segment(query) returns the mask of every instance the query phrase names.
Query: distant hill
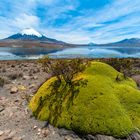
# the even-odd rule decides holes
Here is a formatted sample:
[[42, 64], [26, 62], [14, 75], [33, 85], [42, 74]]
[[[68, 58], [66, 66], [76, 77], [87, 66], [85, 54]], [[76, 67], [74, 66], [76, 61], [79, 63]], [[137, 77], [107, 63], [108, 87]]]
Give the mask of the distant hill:
[[0, 48], [1, 46], [12, 47], [33, 47], [31, 46], [47, 47], [48, 49], [52, 49], [57, 48], [57, 49], [61, 48], [61, 49], [65, 47], [88, 46], [125, 46], [136, 47], [140, 47], [140, 39], [138, 38], [134, 38], [126, 39], [116, 42], [104, 44], [96, 44], [92, 42], [91, 42], [87, 44], [69, 44], [62, 41], [57, 40], [52, 38], [49, 38], [35, 30], [36, 29], [31, 28], [27, 28], [25, 29], [24, 29], [18, 33], [12, 35], [4, 39], [0, 40]]
[[126, 39], [116, 42], [109, 43], [103, 44], [99, 44], [98, 42], [98, 44], [91, 42], [87, 44], [75, 44], [73, 45], [80, 46], [125, 46], [136, 47], [140, 47], [140, 38], [129, 38], [131, 39]]
[[129, 39], [125, 39], [117, 42], [105, 44], [100, 44], [97, 46], [129, 46], [136, 47], [140, 47], [140, 39], [138, 38], [131, 38]]

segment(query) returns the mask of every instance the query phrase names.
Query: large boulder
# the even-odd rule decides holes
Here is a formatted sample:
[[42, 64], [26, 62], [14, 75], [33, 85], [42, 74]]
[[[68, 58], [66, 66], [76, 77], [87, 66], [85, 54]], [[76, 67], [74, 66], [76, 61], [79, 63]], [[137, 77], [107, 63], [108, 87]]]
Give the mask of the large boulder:
[[90, 134], [94, 135], [99, 134], [108, 135], [116, 137], [125, 137], [131, 134], [135, 131], [140, 128], [140, 92], [137, 88], [136, 83], [131, 79], [126, 77], [121, 73], [120, 73], [110, 66], [106, 64], [99, 62], [93, 62], [84, 72], [75, 77], [75, 81], [73, 86], [66, 85], [65, 82], [58, 84], [55, 77], [53, 77], [44, 83], [39, 89], [35, 95], [30, 102], [29, 106], [33, 113], [38, 119], [43, 120], [47, 120], [52, 124], [57, 127], [61, 127], [76, 131], [76, 132], [86, 134]]

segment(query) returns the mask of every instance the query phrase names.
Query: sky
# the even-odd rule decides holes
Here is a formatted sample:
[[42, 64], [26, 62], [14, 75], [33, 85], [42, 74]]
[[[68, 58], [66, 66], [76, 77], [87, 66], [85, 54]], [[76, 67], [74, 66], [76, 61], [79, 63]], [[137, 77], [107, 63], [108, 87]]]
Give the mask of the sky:
[[0, 39], [4, 38], [16, 33], [25, 28], [33, 28], [48, 37], [67, 42], [68, 43], [76, 43], [80, 44], [93, 42], [94, 43], [104, 43], [115, 42], [127, 38], [140, 38], [140, 0], [0, 0]]

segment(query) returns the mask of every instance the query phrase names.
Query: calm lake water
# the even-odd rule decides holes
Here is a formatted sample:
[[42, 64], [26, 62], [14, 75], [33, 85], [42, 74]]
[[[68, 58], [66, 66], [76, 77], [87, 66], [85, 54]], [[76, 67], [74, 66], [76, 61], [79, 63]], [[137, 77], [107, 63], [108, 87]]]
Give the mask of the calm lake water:
[[54, 50], [55, 51], [50, 51], [46, 48], [37, 47], [27, 48], [17, 48], [4, 47], [0, 47], [0, 60], [22, 60], [33, 59], [37, 59], [49, 54], [51, 57], [56, 58], [73, 58], [77, 57], [90, 58], [129, 58], [127, 57], [136, 58], [140, 58], [140, 47], [123, 47], [119, 46], [115, 47], [101, 46], [83, 46], [85, 47], [71, 48], [65, 49], [60, 51]]

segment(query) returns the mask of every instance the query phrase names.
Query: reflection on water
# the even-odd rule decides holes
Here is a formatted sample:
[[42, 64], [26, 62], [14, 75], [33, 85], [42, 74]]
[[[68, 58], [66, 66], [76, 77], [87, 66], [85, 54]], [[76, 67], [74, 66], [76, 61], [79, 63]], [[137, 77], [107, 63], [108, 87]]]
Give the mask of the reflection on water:
[[58, 50], [53, 50], [42, 47], [30, 47], [32, 48], [27, 47], [29, 48], [25, 47], [26, 48], [20, 47], [0, 47], [0, 60], [24, 60], [33, 59], [37, 59], [43, 57], [43, 56], [48, 54], [51, 53], [55, 52]]
[[135, 48], [131, 47], [109, 47], [105, 46], [95, 47], [96, 46], [90, 47], [90, 48], [86, 46], [87, 47], [83, 47], [67, 49], [50, 54], [55, 57], [61, 57], [59, 58], [64, 57], [65, 58], [73, 57], [77, 57], [81, 56], [79, 57], [95, 58], [126, 58], [131, 57], [136, 58], [140, 58], [140, 47]]
[[70, 48], [59, 51], [55, 50], [51, 51], [46, 48], [41, 47], [23, 48], [18, 47], [14, 48], [6, 47], [0, 47], [0, 60], [15, 60], [32, 59], [37, 59], [45, 55], [49, 55], [54, 58], [73, 58], [77, 57], [96, 58], [126, 58], [131, 57], [136, 58], [140, 58], [140, 47], [120, 47], [122, 46], [117, 47], [99, 46], [101, 47], [91, 46], [84, 46], [86, 47]]

